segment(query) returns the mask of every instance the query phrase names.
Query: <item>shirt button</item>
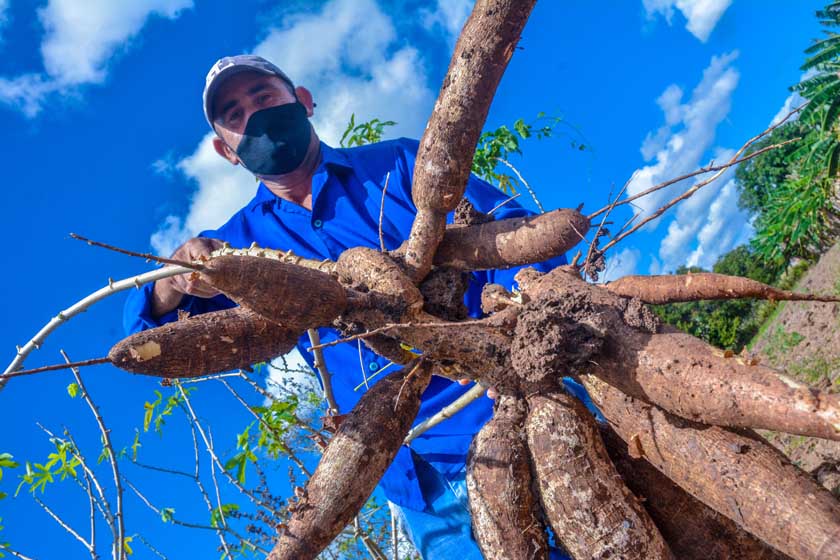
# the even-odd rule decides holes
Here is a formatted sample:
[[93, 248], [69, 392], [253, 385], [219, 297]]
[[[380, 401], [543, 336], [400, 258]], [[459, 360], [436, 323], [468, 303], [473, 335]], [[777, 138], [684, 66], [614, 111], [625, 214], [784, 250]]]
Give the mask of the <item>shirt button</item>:
[[373, 372], [377, 371], [379, 368], [379, 364], [376, 362], [371, 362], [369, 365], [369, 370]]
[[313, 226], [316, 228], [321, 228], [322, 226], [322, 221], [319, 219], [317, 219], [313, 221]]

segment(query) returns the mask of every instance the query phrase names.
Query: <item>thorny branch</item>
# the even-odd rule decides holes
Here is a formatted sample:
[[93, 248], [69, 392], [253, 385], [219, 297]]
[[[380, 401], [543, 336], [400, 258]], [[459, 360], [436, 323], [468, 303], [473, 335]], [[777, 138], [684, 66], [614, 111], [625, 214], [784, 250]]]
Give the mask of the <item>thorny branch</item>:
[[[125, 534], [123, 500], [123, 490], [121, 485], [119, 469], [110, 435], [110, 431], [106, 426], [98, 407], [94, 402], [83, 381], [78, 368], [71, 368], [82, 397], [90, 409], [96, 421], [113, 474], [116, 494], [116, 508], [115, 517], [117, 533], [115, 545], [117, 552], [117, 558], [123, 558], [123, 551]], [[70, 364], [70, 359], [63, 349], [59, 351], [66, 362]]]
[[[324, 397], [328, 405], [328, 414], [335, 415], [339, 413], [339, 409], [333, 392], [331, 372], [328, 370], [322, 350], [320, 346], [320, 336], [316, 328], [306, 330], [312, 347], [310, 348], [314, 358], [314, 365], [320, 375], [323, 387]], [[387, 187], [387, 178], [386, 180], [386, 189]], [[383, 192], [383, 201], [384, 199], [384, 190]]]

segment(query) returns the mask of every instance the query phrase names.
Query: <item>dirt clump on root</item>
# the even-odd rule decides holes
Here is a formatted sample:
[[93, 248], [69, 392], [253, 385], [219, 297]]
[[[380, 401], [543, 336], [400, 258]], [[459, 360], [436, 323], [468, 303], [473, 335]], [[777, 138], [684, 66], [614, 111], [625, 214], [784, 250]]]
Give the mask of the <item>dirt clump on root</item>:
[[493, 217], [478, 210], [465, 198], [463, 197], [454, 211], [453, 223], [459, 226], [466, 226], [477, 225], [493, 221]]
[[468, 316], [468, 311], [464, 303], [464, 296], [469, 284], [469, 274], [464, 272], [450, 269], [437, 269], [432, 270], [420, 286], [420, 292], [424, 299], [423, 310], [444, 320], [456, 321], [465, 320]]

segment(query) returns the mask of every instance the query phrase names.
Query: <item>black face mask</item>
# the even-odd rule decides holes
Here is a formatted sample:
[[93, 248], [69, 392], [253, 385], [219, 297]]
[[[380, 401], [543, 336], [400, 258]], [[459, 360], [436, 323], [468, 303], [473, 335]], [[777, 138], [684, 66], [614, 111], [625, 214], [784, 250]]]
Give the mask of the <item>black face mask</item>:
[[306, 109], [300, 102], [296, 102], [263, 109], [252, 114], [248, 120], [243, 137], [236, 152], [245, 168], [257, 175], [279, 175], [288, 173], [300, 166], [307, 152], [311, 137], [311, 127], [306, 113]]

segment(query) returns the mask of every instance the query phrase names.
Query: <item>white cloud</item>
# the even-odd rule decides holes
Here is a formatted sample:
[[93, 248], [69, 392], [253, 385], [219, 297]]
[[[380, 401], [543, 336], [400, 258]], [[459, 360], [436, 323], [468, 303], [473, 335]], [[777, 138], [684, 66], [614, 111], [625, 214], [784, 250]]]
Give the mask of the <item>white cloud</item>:
[[[793, 92], [788, 96], [780, 109], [770, 122], [770, 126], [777, 124], [784, 118], [794, 109], [804, 104], [806, 100], [797, 92]], [[809, 69], [800, 76], [800, 83], [818, 74], [818, 69]], [[798, 118], [798, 114], [793, 116], [788, 120], [795, 120]]]
[[157, 254], [168, 256], [183, 242], [205, 229], [217, 228], [226, 222], [234, 212], [246, 204], [254, 194], [256, 186], [254, 177], [240, 166], [233, 166], [217, 154], [212, 146], [213, 133], [208, 133], [202, 140], [195, 153], [177, 163], [175, 167], [189, 179], [196, 182], [198, 186], [192, 197], [189, 211], [186, 217], [168, 216], [151, 238], [151, 244]]
[[383, 12], [374, 0], [333, 0], [317, 13], [288, 17], [278, 28], [271, 30], [265, 40], [253, 49], [255, 53], [275, 62], [298, 84], [306, 86], [312, 91], [318, 105], [313, 123], [320, 137], [328, 143], [336, 145], [352, 113], [358, 122], [375, 118], [395, 120], [399, 124], [388, 132], [394, 135], [420, 135], [434, 100], [434, 94], [426, 83], [426, 72], [417, 49], [407, 46], [396, 48], [398, 34], [391, 19]]
[[438, 0], [434, 8], [421, 11], [421, 17], [424, 25], [429, 29], [433, 29], [438, 26], [448, 35], [450, 46], [454, 45], [466, 21], [472, 10], [474, 4], [473, 0]]
[[609, 282], [628, 275], [632, 275], [637, 273], [637, 268], [641, 255], [639, 250], [632, 248], [625, 248], [616, 254], [607, 258], [606, 265], [604, 272], [599, 279], [599, 282]]
[[[655, 133], [648, 134], [642, 145], [642, 154], [652, 163], [636, 171], [628, 187], [628, 195], [637, 194], [659, 183], [695, 170], [700, 165], [702, 156], [712, 147], [717, 126], [727, 115], [730, 109], [731, 96], [738, 83], [740, 73], [731, 65], [737, 56], [737, 51], [725, 55], [713, 57], [708, 67], [704, 70], [702, 80], [692, 92], [689, 101], [682, 103], [682, 90], [676, 85], [670, 85], [656, 101], [665, 115], [665, 125]], [[645, 214], [650, 213], [674, 195], [675, 186], [638, 200], [636, 204]]]
[[732, 0], [642, 0], [648, 18], [652, 18], [658, 14], [663, 15], [670, 26], [675, 8], [681, 12], [686, 19], [686, 29], [702, 42], [706, 42], [717, 23], [732, 2]]
[[[700, 190], [691, 198], [678, 205], [674, 219], [669, 225], [665, 238], [661, 241], [658, 255], [659, 259], [654, 264], [655, 273], [668, 273], [683, 265], [700, 267], [710, 269], [719, 256], [746, 242], [752, 237], [753, 231], [748, 215], [738, 207], [739, 194], [733, 176], [735, 170], [729, 170], [716, 181]], [[716, 155], [716, 160], [721, 161], [729, 160], [734, 155], [734, 150], [721, 150]]]
[[20, 108], [24, 114], [31, 117], [37, 114], [48, 96], [52, 94], [71, 95], [77, 87], [88, 84], [100, 84], [106, 79], [109, 61], [137, 35], [149, 17], [154, 16], [174, 19], [184, 10], [192, 6], [192, 0], [133, 0], [129, 2], [114, 2], [110, 0], [91, 0], [81, 3], [76, 0], [51, 0], [37, 11], [44, 33], [40, 49], [44, 67], [44, 72], [25, 74], [9, 78], [0, 78], [0, 102]]
[[[278, 27], [269, 30], [265, 38], [252, 51], [274, 62], [287, 73], [296, 84], [308, 87], [313, 93], [317, 106], [313, 124], [322, 140], [336, 146], [352, 113], [358, 122], [377, 118], [397, 121], [398, 125], [386, 131], [390, 135], [420, 136], [434, 101], [434, 94], [427, 84], [427, 74], [417, 49], [398, 45], [398, 34], [393, 22], [373, 0], [332, 0], [318, 12], [288, 16]], [[182, 242], [202, 230], [220, 226], [253, 196], [256, 187], [253, 177], [239, 167], [232, 166], [213, 151], [210, 132], [201, 142], [194, 153], [177, 164], [177, 168], [198, 185], [186, 217], [168, 216], [152, 238], [152, 247], [160, 254], [168, 254]]]
[[719, 256], [737, 246], [747, 242], [752, 236], [753, 230], [745, 214], [738, 207], [739, 194], [734, 180], [729, 180], [719, 191], [715, 197], [705, 217], [705, 222], [699, 231], [697, 238], [698, 244], [685, 263], [689, 266], [697, 266], [710, 270]]
[[[735, 152], [714, 147], [716, 128], [729, 114], [732, 95], [738, 83], [739, 73], [732, 65], [738, 53], [734, 52], [713, 58], [688, 100], [684, 100], [684, 91], [676, 85], [670, 85], [656, 101], [663, 112], [665, 124], [657, 130], [648, 134], [642, 145], [642, 155], [651, 162], [636, 172], [628, 187], [628, 195], [638, 194], [654, 185], [688, 173], [707, 163], [703, 158], [712, 149], [714, 161], [727, 161]], [[752, 234], [747, 215], [737, 207], [738, 194], [730, 169], [713, 183], [701, 189], [690, 198], [679, 203], [664, 219], [670, 219], [665, 235], [660, 241], [657, 255], [651, 259], [650, 273], [668, 273], [685, 264], [710, 268], [721, 254], [748, 240]], [[643, 214], [648, 214], [689, 187], [683, 182], [639, 200], [636, 204]], [[649, 231], [656, 228], [658, 220], [647, 227]], [[699, 176], [698, 181], [709, 177]]]

